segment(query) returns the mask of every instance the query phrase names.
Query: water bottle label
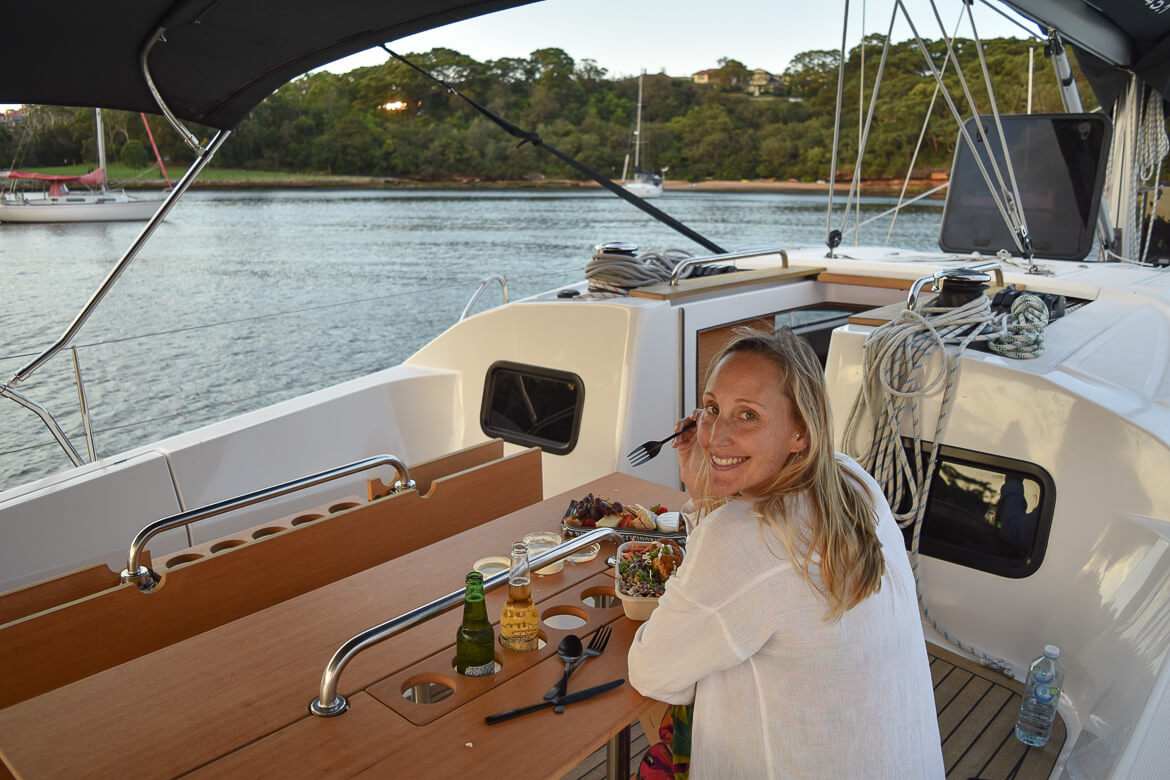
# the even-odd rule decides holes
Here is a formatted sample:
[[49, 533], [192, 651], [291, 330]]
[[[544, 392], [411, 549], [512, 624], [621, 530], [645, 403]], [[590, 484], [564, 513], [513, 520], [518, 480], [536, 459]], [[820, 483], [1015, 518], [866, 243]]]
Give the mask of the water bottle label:
[[1037, 685], [1034, 689], [1033, 694], [1035, 699], [1039, 702], [1048, 703], [1054, 700], [1060, 693], [1060, 686]]

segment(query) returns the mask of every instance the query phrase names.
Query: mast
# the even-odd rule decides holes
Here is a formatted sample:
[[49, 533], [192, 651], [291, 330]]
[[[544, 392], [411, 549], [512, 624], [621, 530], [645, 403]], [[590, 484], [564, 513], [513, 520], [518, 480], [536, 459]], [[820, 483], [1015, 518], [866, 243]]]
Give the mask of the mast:
[[634, 168], [636, 176], [639, 166], [639, 156], [641, 141], [640, 135], [641, 127], [641, 119], [643, 96], [643, 78], [646, 72], [643, 70], [639, 77], [638, 88], [638, 100], [636, 112], [636, 121], [634, 151]]
[[[101, 109], [95, 107], [95, 121], [97, 142], [98, 160], [98, 167], [104, 172], [106, 167], [106, 158], [104, 136]], [[103, 176], [100, 187], [104, 193], [107, 189], [105, 175], [103, 172]]]

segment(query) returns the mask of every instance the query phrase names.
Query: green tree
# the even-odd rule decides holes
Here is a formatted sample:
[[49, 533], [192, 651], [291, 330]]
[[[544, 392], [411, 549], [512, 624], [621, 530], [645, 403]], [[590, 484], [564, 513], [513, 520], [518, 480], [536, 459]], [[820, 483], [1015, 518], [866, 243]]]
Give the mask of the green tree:
[[130, 139], [123, 144], [119, 152], [119, 159], [125, 165], [135, 168], [145, 168], [150, 162], [149, 156], [145, 147], [141, 142], [135, 139]]

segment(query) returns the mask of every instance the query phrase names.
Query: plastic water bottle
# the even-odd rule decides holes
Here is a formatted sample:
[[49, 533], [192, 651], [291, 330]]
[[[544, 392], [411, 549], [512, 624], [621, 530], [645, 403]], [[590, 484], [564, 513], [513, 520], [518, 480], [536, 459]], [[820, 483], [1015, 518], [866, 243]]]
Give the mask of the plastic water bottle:
[[1053, 645], [1046, 645], [1042, 656], [1031, 663], [1020, 709], [1015, 727], [1015, 735], [1022, 742], [1030, 746], [1041, 747], [1047, 743], [1056, 712], [1064, 676], [1064, 668], [1059, 661], [1060, 649]]

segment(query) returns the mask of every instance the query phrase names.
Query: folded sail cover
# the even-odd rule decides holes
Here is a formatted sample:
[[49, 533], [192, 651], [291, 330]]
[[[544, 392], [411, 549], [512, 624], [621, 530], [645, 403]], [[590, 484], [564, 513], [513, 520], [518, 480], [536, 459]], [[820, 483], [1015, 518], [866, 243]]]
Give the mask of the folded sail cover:
[[62, 185], [78, 184], [90, 187], [102, 184], [105, 180], [105, 169], [100, 168], [82, 175], [54, 175], [20, 171], [16, 170], [0, 171], [0, 179], [21, 179], [45, 181], [50, 183], [50, 195], [58, 196], [66, 193]]

